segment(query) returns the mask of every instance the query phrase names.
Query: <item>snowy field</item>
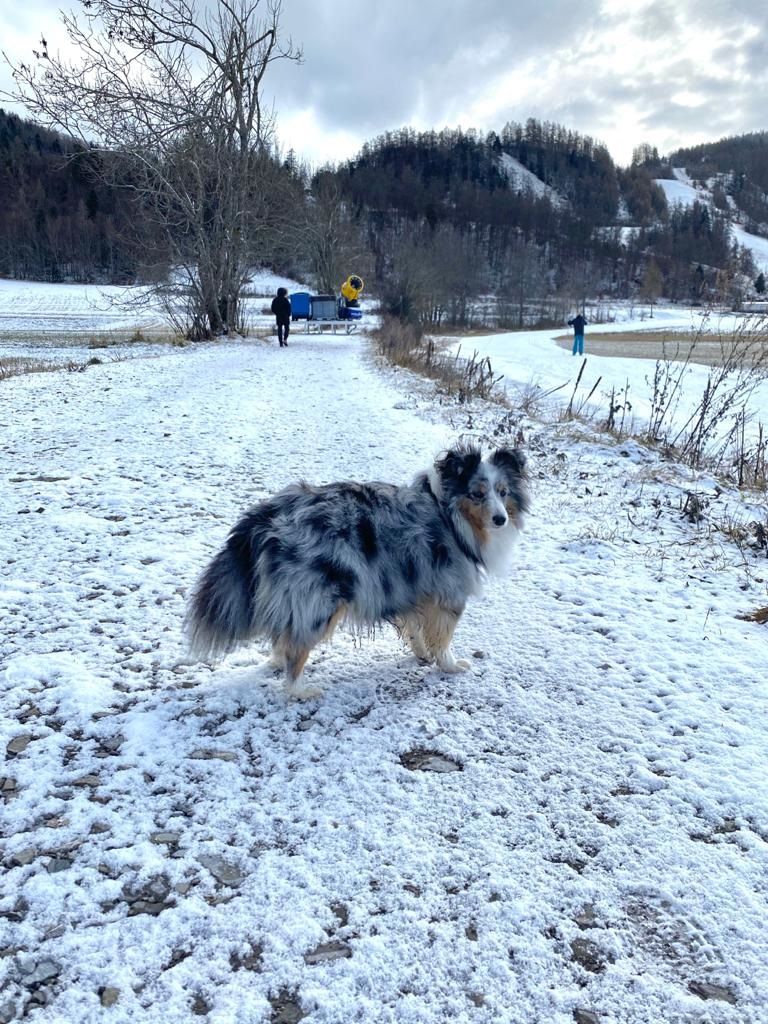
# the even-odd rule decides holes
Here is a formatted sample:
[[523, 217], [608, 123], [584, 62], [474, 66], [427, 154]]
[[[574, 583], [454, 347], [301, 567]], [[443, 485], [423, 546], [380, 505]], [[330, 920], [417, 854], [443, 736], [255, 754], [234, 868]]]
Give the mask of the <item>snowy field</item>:
[[[653, 319], [619, 319], [614, 324], [587, 325], [584, 350], [589, 360], [576, 389], [576, 379], [583, 360], [553, 343], [553, 336], [573, 335], [567, 326], [558, 331], [538, 330], [479, 336], [451, 344], [450, 349], [468, 358], [476, 351], [480, 357], [489, 357], [494, 373], [503, 375], [505, 388], [514, 400], [535, 393], [552, 396], [540, 403], [552, 416], [574, 396], [574, 405], [605, 420], [612, 388], [616, 396], [628, 395], [632, 410], [627, 417], [627, 430], [633, 423], [639, 433], [651, 415], [655, 361], [639, 358], [594, 355], [590, 351], [590, 332], [602, 335], [623, 334], [633, 331], [668, 332], [669, 340], [667, 359], [673, 359], [675, 332], [713, 334], [716, 338], [729, 339], [746, 325], [753, 328], [764, 325], [765, 318], [743, 318], [733, 314], [707, 315], [702, 326], [702, 314], [675, 307], [654, 308]], [[711, 370], [706, 365], [692, 364], [684, 371], [681, 399], [669, 420], [679, 427], [685, 424], [703, 395]], [[762, 384], [754, 391], [747, 408], [751, 417], [748, 430], [753, 433], [768, 423], [768, 384]], [[722, 425], [727, 429], [732, 425], [729, 421]]]
[[[732, 544], [723, 524], [766, 520], [766, 507], [666, 463], [633, 442], [618, 443], [579, 427], [530, 421], [490, 406], [454, 407], [406, 372], [376, 369], [361, 337], [296, 336], [287, 350], [257, 340], [198, 346], [89, 368], [82, 374], [36, 374], [0, 382], [0, 678], [3, 706], [1, 743], [0, 1022], [24, 1018], [43, 1024], [185, 1024], [198, 1019], [218, 1024], [445, 1024], [765, 1024], [768, 1020], [766, 935], [768, 847], [766, 628], [736, 617], [768, 603], [766, 552]], [[389, 628], [368, 639], [342, 633], [312, 655], [306, 681], [326, 687], [323, 700], [289, 704], [262, 667], [263, 651], [244, 649], [216, 667], [187, 663], [180, 627], [190, 587], [243, 508], [297, 478], [407, 480], [458, 435], [514, 439], [521, 430], [530, 463], [534, 505], [511, 577], [493, 581], [460, 621], [455, 647], [473, 667], [451, 678], [416, 663]], [[522, 377], [556, 380], [578, 363], [548, 339], [528, 339]], [[694, 524], [680, 513], [691, 489], [700, 495], [705, 518]]]
[[[143, 309], [140, 304], [143, 288], [70, 284], [58, 284], [0, 279], [0, 358], [22, 355], [45, 361], [84, 361], [95, 355], [108, 359], [144, 357], [158, 352], [158, 337], [167, 338], [170, 332], [159, 308], [151, 302]], [[245, 315], [249, 328], [268, 326], [268, 321], [261, 315], [266, 299], [274, 295], [278, 286], [283, 285], [292, 290], [304, 288], [298, 282], [278, 277], [269, 270], [255, 272], [246, 289]], [[130, 340], [136, 331], [147, 341]]]

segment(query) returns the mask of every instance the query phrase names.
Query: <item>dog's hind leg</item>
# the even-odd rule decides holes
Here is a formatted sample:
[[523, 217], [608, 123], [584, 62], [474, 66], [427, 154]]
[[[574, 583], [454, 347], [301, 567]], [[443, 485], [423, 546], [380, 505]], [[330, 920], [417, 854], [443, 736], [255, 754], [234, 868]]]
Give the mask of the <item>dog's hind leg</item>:
[[280, 673], [286, 671], [286, 660], [284, 655], [278, 650], [273, 649], [264, 665], [265, 668], [276, 673]]
[[319, 687], [301, 683], [302, 673], [310, 652], [316, 644], [330, 639], [339, 623], [343, 620], [348, 611], [347, 604], [339, 606], [320, 631], [308, 644], [300, 644], [286, 635], [282, 636], [274, 646], [275, 650], [283, 656], [286, 673], [285, 689], [287, 694], [296, 699], [309, 699], [322, 696], [323, 690]]
[[287, 695], [296, 699], [309, 699], [321, 696], [322, 692], [321, 688], [301, 683], [301, 678], [311, 647], [301, 647], [290, 644], [286, 646], [286, 679], [284, 685]]
[[332, 637], [336, 629], [346, 616], [348, 611], [348, 606], [344, 604], [338, 607], [336, 611], [331, 617], [328, 622], [320, 642], [329, 641]]
[[441, 670], [448, 673], [455, 673], [469, 669], [471, 664], [465, 659], [456, 659], [451, 648], [452, 637], [461, 614], [461, 610], [455, 611], [430, 602], [423, 607], [421, 622], [424, 641], [430, 656]]
[[286, 670], [286, 652], [282, 637], [273, 643], [271, 652], [265, 666], [269, 669], [281, 672]]

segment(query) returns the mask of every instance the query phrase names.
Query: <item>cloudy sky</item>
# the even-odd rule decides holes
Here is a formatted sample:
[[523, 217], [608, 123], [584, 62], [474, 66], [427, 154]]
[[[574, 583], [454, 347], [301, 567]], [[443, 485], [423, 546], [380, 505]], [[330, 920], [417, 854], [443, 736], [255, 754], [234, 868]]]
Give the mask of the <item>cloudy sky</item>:
[[[461, 125], [486, 130], [529, 117], [555, 121], [605, 142], [618, 163], [628, 163], [634, 146], [647, 141], [665, 152], [681, 146], [768, 127], [768, 4], [765, 0], [538, 0], [526, 3], [504, 0], [283, 0], [282, 27], [305, 52], [302, 65], [273, 64], [268, 81], [274, 92], [281, 143], [316, 164], [353, 156], [365, 140], [405, 124], [422, 129]], [[24, 59], [42, 32], [55, 41], [58, 0], [29, 0], [0, 6], [0, 41], [10, 56]], [[0, 88], [9, 86], [8, 70], [0, 68]]]

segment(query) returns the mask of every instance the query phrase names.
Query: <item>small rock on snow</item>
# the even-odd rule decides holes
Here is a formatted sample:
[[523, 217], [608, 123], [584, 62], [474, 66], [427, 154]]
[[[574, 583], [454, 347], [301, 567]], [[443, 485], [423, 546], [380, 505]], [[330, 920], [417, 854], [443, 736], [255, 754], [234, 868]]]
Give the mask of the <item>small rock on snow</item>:
[[706, 982], [700, 982], [694, 981], [689, 983], [688, 987], [690, 991], [702, 999], [707, 1000], [712, 999], [724, 1001], [731, 1004], [736, 1004], [737, 1000], [735, 995], [726, 987]]

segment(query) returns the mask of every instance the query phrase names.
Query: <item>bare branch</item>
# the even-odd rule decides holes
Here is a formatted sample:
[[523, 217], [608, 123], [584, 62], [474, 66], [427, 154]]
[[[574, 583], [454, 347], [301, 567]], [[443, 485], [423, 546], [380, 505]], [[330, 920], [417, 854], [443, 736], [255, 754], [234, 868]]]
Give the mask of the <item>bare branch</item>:
[[[213, 9], [200, 13], [194, 0], [81, 0], [80, 12], [61, 15], [74, 60], [51, 53], [44, 38], [31, 63], [10, 61], [16, 88], [11, 98], [23, 102], [37, 120], [78, 140], [99, 155], [103, 176], [129, 191], [141, 209], [143, 222], [153, 224], [171, 261], [183, 270], [184, 285], [195, 301], [191, 330], [209, 336], [238, 328], [241, 287], [256, 252], [269, 210], [263, 193], [275, 185], [275, 170], [271, 152], [274, 116], [262, 108], [262, 85], [270, 63], [282, 59], [301, 61], [301, 51], [280, 36], [280, 0], [217, 0]], [[178, 299], [178, 285], [169, 288]]]

